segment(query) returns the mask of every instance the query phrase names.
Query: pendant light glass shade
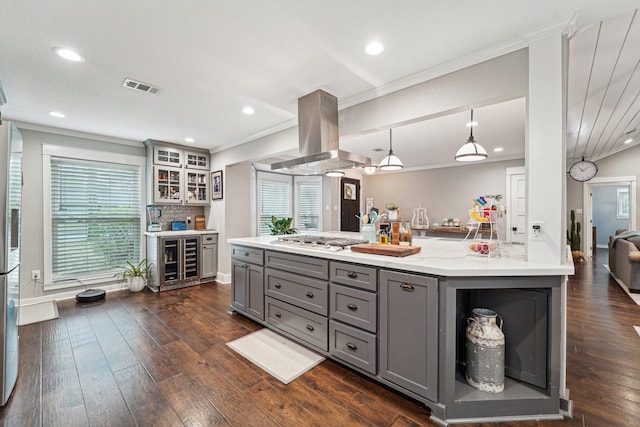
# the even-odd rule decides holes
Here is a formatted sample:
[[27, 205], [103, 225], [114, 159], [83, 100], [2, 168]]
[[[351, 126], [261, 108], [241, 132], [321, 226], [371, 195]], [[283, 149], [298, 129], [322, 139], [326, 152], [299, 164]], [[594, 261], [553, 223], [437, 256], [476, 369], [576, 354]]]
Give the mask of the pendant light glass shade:
[[370, 175], [374, 174], [377, 170], [377, 166], [373, 165], [367, 165], [362, 168], [365, 174]]
[[325, 172], [325, 176], [332, 177], [341, 177], [345, 175], [344, 171], [340, 170], [332, 170]]
[[403, 164], [399, 158], [393, 153], [392, 146], [392, 131], [390, 128], [390, 146], [389, 153], [382, 160], [379, 165], [379, 169], [385, 171], [393, 171], [403, 169]]
[[[458, 161], [470, 162], [483, 160], [488, 157], [486, 150], [478, 143], [474, 140], [473, 133], [473, 126], [471, 126], [470, 131], [470, 135], [467, 141], [463, 146], [458, 149], [455, 156], [455, 160]], [[473, 122], [473, 110], [471, 110], [471, 122]]]

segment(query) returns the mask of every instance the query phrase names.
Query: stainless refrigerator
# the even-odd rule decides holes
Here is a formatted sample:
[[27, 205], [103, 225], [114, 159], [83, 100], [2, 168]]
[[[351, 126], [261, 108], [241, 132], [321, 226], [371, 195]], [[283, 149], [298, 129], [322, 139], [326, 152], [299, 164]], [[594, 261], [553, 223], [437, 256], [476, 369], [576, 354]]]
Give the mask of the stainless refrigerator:
[[1, 404], [5, 405], [9, 398], [16, 382], [18, 371], [18, 313], [20, 282], [20, 238], [22, 187], [22, 140], [19, 132], [10, 122], [4, 121], [0, 124], [0, 305], [0, 330], [2, 334], [0, 341], [0, 370]]

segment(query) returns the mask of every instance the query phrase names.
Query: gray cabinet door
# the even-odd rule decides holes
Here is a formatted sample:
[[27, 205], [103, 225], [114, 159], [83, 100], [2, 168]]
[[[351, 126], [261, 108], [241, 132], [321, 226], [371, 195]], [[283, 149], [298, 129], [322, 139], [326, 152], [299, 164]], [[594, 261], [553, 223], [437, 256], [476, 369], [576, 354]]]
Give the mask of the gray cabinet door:
[[380, 275], [380, 322], [379, 329], [380, 345], [379, 349], [380, 377], [430, 400], [437, 401], [437, 385], [438, 375], [437, 368], [438, 346], [437, 336], [438, 330], [438, 300], [437, 279], [431, 277], [381, 270]]
[[247, 269], [248, 283], [247, 308], [247, 312], [251, 315], [261, 320], [264, 320], [264, 267], [249, 264]]
[[202, 269], [201, 278], [207, 278], [216, 276], [217, 272], [217, 244], [202, 244]]
[[245, 312], [247, 311], [247, 296], [248, 278], [246, 268], [248, 264], [241, 262], [232, 260], [232, 275], [231, 298], [232, 300], [231, 305], [238, 310]]
[[232, 300], [231, 305], [238, 310], [250, 315], [260, 320], [264, 320], [264, 286], [263, 267], [232, 260], [232, 285], [231, 294]]

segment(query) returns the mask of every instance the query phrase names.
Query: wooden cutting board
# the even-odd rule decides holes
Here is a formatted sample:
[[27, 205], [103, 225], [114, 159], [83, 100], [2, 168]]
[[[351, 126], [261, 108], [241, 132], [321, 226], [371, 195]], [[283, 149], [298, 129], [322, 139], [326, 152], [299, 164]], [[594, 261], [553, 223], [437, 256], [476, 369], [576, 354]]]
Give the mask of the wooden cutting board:
[[404, 246], [389, 244], [369, 243], [361, 244], [351, 246], [351, 251], [355, 252], [375, 254], [398, 257], [402, 257], [418, 253], [422, 248], [418, 246]]

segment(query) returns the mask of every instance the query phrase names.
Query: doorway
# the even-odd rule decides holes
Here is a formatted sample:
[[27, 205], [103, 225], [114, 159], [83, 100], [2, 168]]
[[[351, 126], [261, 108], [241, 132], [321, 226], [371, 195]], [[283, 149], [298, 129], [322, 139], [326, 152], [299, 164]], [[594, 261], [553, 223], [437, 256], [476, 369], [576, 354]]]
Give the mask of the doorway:
[[360, 232], [360, 221], [356, 215], [360, 216], [360, 202], [359, 198], [360, 192], [360, 181], [355, 179], [345, 178], [341, 178], [340, 202], [341, 210], [341, 226], [340, 230], [345, 231]]
[[582, 237], [583, 243], [582, 248], [587, 256], [592, 256], [597, 248], [608, 248], [609, 236], [614, 235], [616, 230], [622, 228], [630, 230], [636, 230], [635, 196], [636, 192], [636, 176], [628, 177], [595, 178], [583, 185], [584, 220]]
[[524, 167], [514, 167], [506, 169], [506, 218], [505, 240], [513, 243], [524, 244], [526, 235], [526, 176]]

